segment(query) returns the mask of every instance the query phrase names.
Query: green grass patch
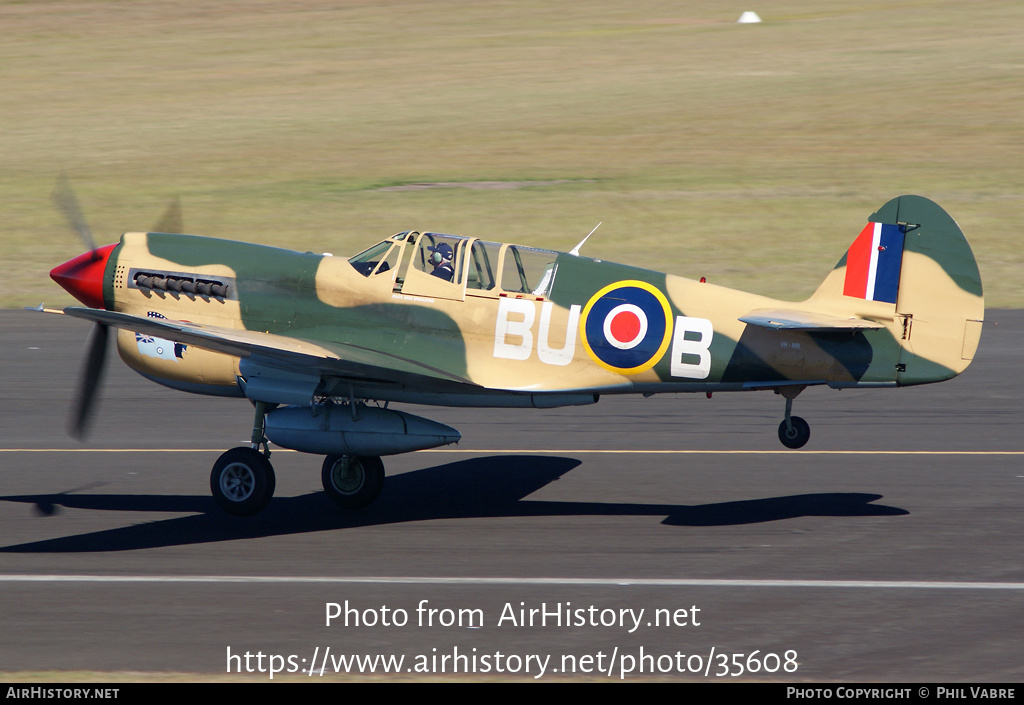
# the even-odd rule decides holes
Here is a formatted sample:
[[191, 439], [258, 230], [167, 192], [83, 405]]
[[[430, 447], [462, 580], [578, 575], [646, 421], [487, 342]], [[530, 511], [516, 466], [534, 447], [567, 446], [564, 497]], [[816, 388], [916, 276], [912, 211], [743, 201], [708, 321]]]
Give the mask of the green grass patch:
[[[112, 242], [124, 231], [152, 228], [171, 197], [180, 196], [188, 232], [348, 255], [400, 229], [431, 229], [566, 249], [603, 220], [585, 253], [786, 298], [809, 295], [878, 206], [900, 193], [918, 193], [937, 200], [962, 225], [978, 257], [990, 306], [1024, 306], [1017, 224], [1024, 219], [1024, 136], [1020, 92], [1024, 71], [1024, 5], [1011, 1], [874, 3], [781, 1], [761, 10], [761, 25], [735, 25], [739, 12], [716, 2], [567, 3], [519, 2], [245, 2], [200, 8], [188, 3], [69, 1], [57, 3], [0, 3], [5, 40], [0, 46], [0, 243], [8, 254], [0, 264], [0, 306], [70, 302], [47, 277], [48, 269], [82, 250], [48, 200], [58, 173], [71, 175], [98, 242]], [[557, 182], [513, 189], [452, 188], [381, 192], [379, 188], [422, 182]]]

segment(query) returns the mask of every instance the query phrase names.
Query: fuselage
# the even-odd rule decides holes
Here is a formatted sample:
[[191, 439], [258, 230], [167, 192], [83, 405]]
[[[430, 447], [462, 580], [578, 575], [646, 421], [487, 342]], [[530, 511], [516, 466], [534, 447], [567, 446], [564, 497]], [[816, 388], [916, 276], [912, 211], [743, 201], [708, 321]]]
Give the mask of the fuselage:
[[[745, 324], [738, 319], [751, 310], [776, 308], [793, 304], [670, 275], [568, 254], [430, 233], [401, 233], [350, 259], [202, 237], [153, 233], [126, 233], [118, 245], [104, 249], [102, 307], [122, 313], [289, 336], [324, 346], [354, 346], [416, 361], [471, 381], [475, 388], [426, 392], [370, 380], [334, 392], [364, 397], [440, 404], [519, 405], [557, 405], [588, 402], [597, 394], [636, 392], [682, 392], [757, 389], [789, 385], [824, 384], [846, 386], [895, 384], [900, 347], [896, 320], [878, 330], [832, 333], [770, 330]], [[124, 362], [152, 380], [186, 391], [238, 396], [239, 358], [120, 330], [117, 345]], [[455, 246], [453, 282], [433, 275], [421, 254], [442, 240]], [[93, 286], [86, 304], [99, 305]]]

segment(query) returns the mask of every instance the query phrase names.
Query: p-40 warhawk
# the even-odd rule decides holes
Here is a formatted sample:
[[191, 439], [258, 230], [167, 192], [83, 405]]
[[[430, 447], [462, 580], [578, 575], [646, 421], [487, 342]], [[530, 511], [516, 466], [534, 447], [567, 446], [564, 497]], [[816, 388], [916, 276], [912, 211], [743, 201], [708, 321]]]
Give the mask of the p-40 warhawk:
[[786, 400], [778, 437], [787, 448], [800, 448], [809, 440], [809, 424], [791, 413], [794, 398], [809, 385], [837, 388], [900, 387], [948, 380], [964, 370], [974, 356], [982, 329], [983, 295], [978, 266], [960, 227], [939, 205], [919, 196], [900, 196], [880, 207], [815, 293], [804, 302], [791, 303], [661, 273], [561, 252], [429, 232], [401, 232], [348, 259], [203, 237], [157, 232], [124, 233], [119, 243], [96, 248], [54, 269], [50, 276], [86, 306], [65, 308], [62, 313], [94, 322], [82, 389], [72, 422], [80, 434], [85, 428], [110, 328], [116, 328], [118, 353], [128, 365], [153, 382], [186, 392], [247, 398], [256, 408], [251, 445], [227, 450], [213, 466], [210, 485], [217, 504], [237, 516], [256, 513], [269, 502], [276, 484], [268, 444], [326, 456], [321, 476], [326, 494], [342, 507], [364, 507], [376, 499], [385, 480], [381, 456], [455, 444], [461, 435], [449, 426], [386, 407], [389, 401], [445, 406], [547, 408], [591, 404], [606, 394], [773, 390]]

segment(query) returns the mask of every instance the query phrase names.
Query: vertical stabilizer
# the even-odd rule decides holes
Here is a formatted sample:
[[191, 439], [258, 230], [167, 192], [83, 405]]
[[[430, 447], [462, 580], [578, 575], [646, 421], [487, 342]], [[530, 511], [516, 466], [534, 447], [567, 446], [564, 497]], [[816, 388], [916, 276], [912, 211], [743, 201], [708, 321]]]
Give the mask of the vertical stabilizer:
[[972, 250], [958, 224], [937, 204], [921, 196], [906, 195], [890, 200], [874, 214], [838, 264], [807, 303], [817, 309], [830, 314], [856, 316], [888, 323], [900, 346], [895, 379], [901, 386], [940, 381], [958, 375], [971, 363], [979, 341], [984, 313], [984, 300], [980, 274]]

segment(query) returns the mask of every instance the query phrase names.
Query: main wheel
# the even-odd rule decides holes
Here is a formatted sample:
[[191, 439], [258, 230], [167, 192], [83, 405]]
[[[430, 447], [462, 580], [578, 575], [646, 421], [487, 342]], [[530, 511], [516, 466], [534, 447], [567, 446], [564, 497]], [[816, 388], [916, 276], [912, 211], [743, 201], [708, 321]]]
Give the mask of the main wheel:
[[802, 417], [790, 416], [791, 428], [788, 428], [785, 420], [779, 425], [779, 438], [783, 445], [792, 449], [797, 449], [802, 447], [808, 442], [810, 435], [810, 431], [809, 424]]
[[353, 509], [366, 507], [376, 499], [382, 490], [385, 476], [383, 463], [379, 457], [373, 456], [367, 457], [330, 455], [325, 458], [322, 469], [322, 483], [325, 491], [329, 498], [341, 507]]
[[210, 480], [211, 491], [217, 504], [226, 511], [234, 515], [245, 516], [255, 514], [265, 507], [270, 500], [276, 487], [276, 478], [272, 466], [265, 456], [255, 449], [244, 447], [237, 447], [222, 454], [213, 467]]

